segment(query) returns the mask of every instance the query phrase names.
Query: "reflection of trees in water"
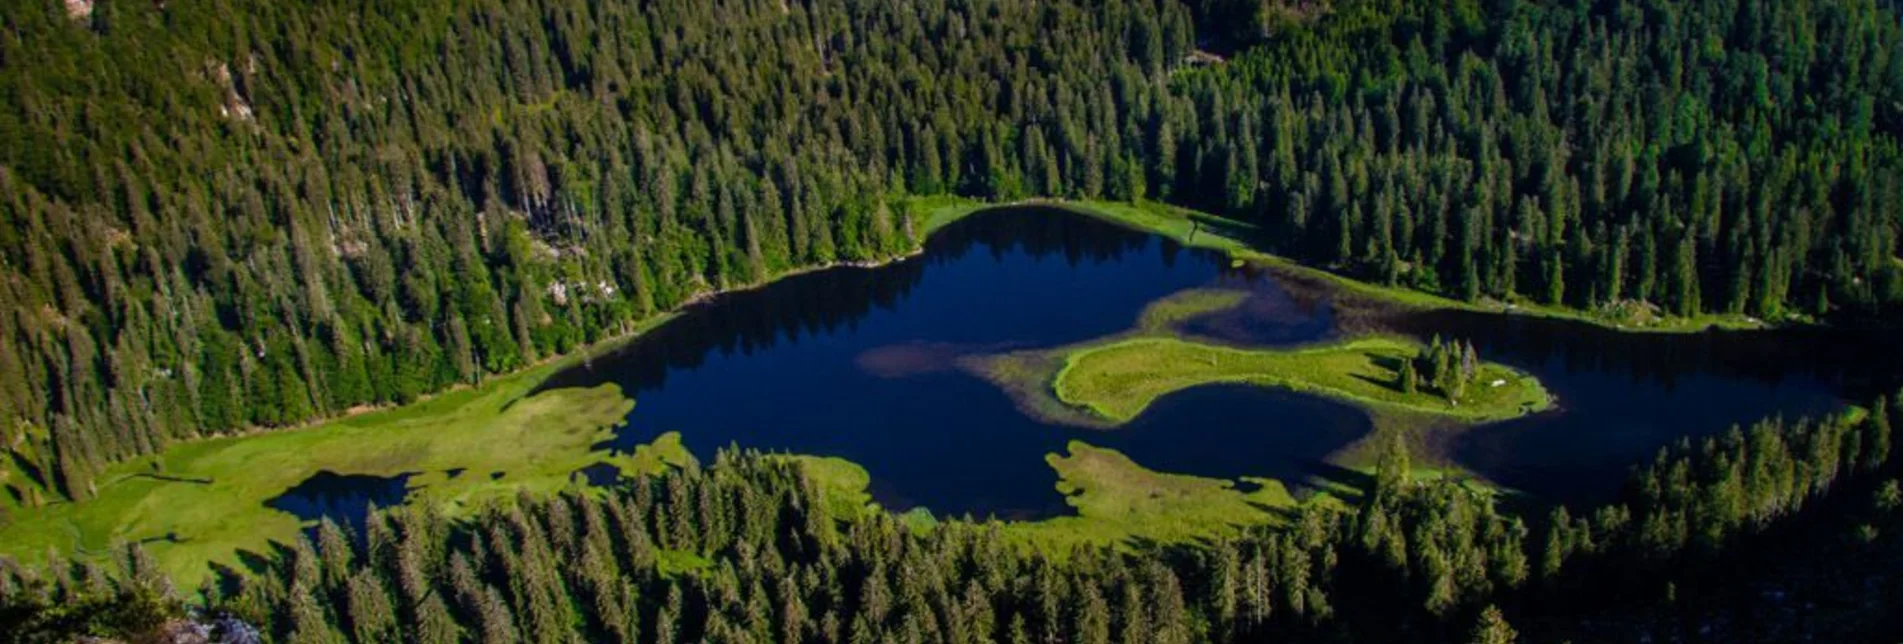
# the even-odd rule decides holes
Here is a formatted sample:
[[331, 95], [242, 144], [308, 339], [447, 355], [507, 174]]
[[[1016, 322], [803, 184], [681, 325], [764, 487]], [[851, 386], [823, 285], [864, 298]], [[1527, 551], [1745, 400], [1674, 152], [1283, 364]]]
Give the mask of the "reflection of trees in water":
[[893, 307], [920, 281], [926, 267], [916, 262], [902, 262], [872, 269], [841, 268], [790, 277], [763, 288], [725, 294], [683, 312], [679, 317], [647, 332], [613, 353], [593, 359], [590, 364], [559, 373], [541, 385], [540, 389], [590, 385], [610, 379], [621, 384], [629, 394], [661, 387], [669, 370], [698, 368], [711, 352], [750, 354], [778, 343], [833, 332], [867, 316], [876, 307]]
[[1445, 453], [1458, 463], [1498, 483], [1547, 499], [1584, 503], [1609, 501], [1631, 467], [1649, 459], [1659, 449], [1687, 437], [1710, 435], [1772, 415], [1791, 417], [1830, 412], [1843, 399], [1860, 400], [1895, 386], [1897, 350], [1869, 333], [1815, 328], [1711, 332], [1685, 334], [1624, 332], [1575, 321], [1463, 311], [1398, 312], [1382, 320], [1386, 328], [1423, 337], [1433, 335], [1471, 340], [1483, 356], [1530, 369], [1563, 398], [1560, 412], [1482, 426], [1456, 435]]
[[1806, 376], [1838, 387], [1840, 396], [1861, 400], [1889, 392], [1903, 382], [1896, 365], [1903, 363], [1903, 343], [1893, 343], [1882, 330], [1853, 330], [1812, 327], [1759, 330], [1716, 330], [1700, 333], [1660, 333], [1616, 330], [1584, 322], [1528, 315], [1456, 310], [1417, 310], [1398, 307], [1389, 302], [1340, 290], [1323, 278], [1294, 271], [1269, 270], [1272, 280], [1296, 301], [1306, 304], [1332, 303], [1336, 327], [1342, 334], [1397, 332], [1425, 339], [1437, 334], [1471, 340], [1484, 356], [1530, 367], [1558, 358], [1571, 371], [1599, 371], [1622, 373], [1667, 387], [1687, 375], [1717, 375], [1774, 383], [1793, 376]]
[[1872, 396], [1896, 385], [1895, 361], [1903, 356], [1903, 350], [1870, 333], [1811, 328], [1691, 333], [1624, 332], [1575, 321], [1539, 317], [1450, 310], [1399, 313], [1385, 318], [1383, 327], [1421, 337], [1434, 335], [1471, 340], [1484, 356], [1532, 367], [1558, 358], [1569, 371], [1596, 371], [1628, 374], [1633, 378], [1669, 388], [1685, 376], [1714, 375], [1774, 383], [1802, 375], [1839, 387], [1839, 394], [1853, 398]]
[[1063, 210], [1039, 207], [1000, 209], [977, 214], [947, 227], [935, 235], [926, 245], [927, 255], [934, 262], [949, 261], [962, 256], [976, 245], [986, 245], [994, 259], [1000, 259], [1013, 250], [1021, 250], [1035, 257], [1063, 256], [1069, 265], [1075, 266], [1086, 261], [1101, 262], [1114, 260], [1129, 252], [1141, 250], [1153, 239], [1161, 243], [1162, 259], [1166, 267], [1173, 266], [1184, 249], [1172, 240], [1124, 228]]
[[1183, 249], [1173, 242], [1070, 213], [1044, 208], [1005, 208], [975, 215], [947, 227], [931, 237], [924, 260], [910, 260], [873, 268], [838, 268], [785, 278], [761, 288], [724, 294], [685, 311], [678, 318], [649, 331], [614, 352], [554, 376], [540, 386], [539, 390], [616, 381], [630, 394], [661, 387], [669, 370], [698, 368], [713, 351], [746, 355], [783, 341], [796, 342], [805, 337], [830, 333], [853, 325], [877, 308], [894, 309], [920, 282], [929, 266], [954, 261], [981, 245], [999, 260], [1016, 249], [1038, 258], [1061, 256], [1073, 267], [1087, 261], [1106, 262], [1143, 248], [1154, 239], [1161, 243], [1164, 263], [1172, 266]]

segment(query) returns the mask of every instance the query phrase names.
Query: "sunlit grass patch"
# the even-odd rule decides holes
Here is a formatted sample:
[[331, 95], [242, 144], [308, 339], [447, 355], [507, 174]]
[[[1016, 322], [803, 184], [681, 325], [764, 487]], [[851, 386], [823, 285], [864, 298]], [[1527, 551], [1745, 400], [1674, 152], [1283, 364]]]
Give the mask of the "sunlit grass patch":
[[1064, 454], [1050, 454], [1045, 458], [1059, 477], [1057, 487], [1077, 515], [1005, 524], [1006, 533], [1046, 553], [1061, 554], [1083, 545], [1134, 545], [1139, 541], [1179, 544], [1235, 535], [1247, 527], [1276, 524], [1282, 519], [1278, 509], [1290, 508], [1297, 502], [1280, 482], [1270, 479], [1247, 478], [1236, 481], [1157, 472], [1145, 468], [1118, 451], [1095, 447], [1080, 441], [1070, 441]]
[[1385, 337], [1369, 337], [1290, 350], [1244, 349], [1193, 342], [1169, 337], [1137, 337], [1069, 351], [1051, 384], [1054, 396], [1062, 402], [1087, 409], [1114, 423], [1128, 422], [1161, 396], [1192, 387], [1217, 383], [1237, 383], [1281, 388], [1320, 395], [1370, 407], [1386, 407], [1442, 415], [1477, 423], [1511, 418], [1549, 408], [1552, 399], [1533, 377], [1501, 365], [1482, 363], [1473, 383], [1460, 398], [1449, 400], [1424, 387], [1405, 393], [1397, 383], [1399, 364], [1418, 355], [1420, 346], [1407, 340]]

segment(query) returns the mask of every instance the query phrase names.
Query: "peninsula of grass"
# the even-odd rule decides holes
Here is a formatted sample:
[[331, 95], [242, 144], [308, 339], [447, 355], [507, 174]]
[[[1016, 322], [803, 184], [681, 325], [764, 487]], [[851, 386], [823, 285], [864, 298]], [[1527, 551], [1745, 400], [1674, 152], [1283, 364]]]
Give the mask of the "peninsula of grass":
[[1287, 389], [1329, 397], [1370, 408], [1387, 408], [1445, 416], [1470, 423], [1497, 421], [1543, 411], [1552, 405], [1551, 397], [1534, 377], [1498, 364], [1481, 363], [1473, 383], [1459, 399], [1450, 400], [1424, 388], [1406, 393], [1397, 383], [1399, 364], [1420, 354], [1420, 346], [1407, 340], [1385, 337], [1368, 337], [1290, 350], [1243, 349], [1163, 337], [1137, 337], [1068, 352], [1051, 385], [1054, 396], [1061, 402], [1084, 408], [1116, 424], [1130, 421], [1161, 396], [1199, 385], [1219, 383], [1237, 383]]
[[998, 386], [1006, 392], [1022, 412], [1044, 421], [1088, 428], [1109, 428], [1112, 424], [1099, 416], [1080, 413], [1078, 408], [1050, 396], [1050, 384], [1072, 350], [1125, 338], [1176, 334], [1183, 323], [1198, 317], [1235, 307], [1248, 296], [1247, 292], [1232, 289], [1198, 288], [1180, 291], [1151, 302], [1139, 314], [1134, 328], [1127, 332], [1082, 345], [1044, 349], [1023, 350], [999, 354], [965, 356], [959, 360], [959, 367]]
[[1278, 480], [1246, 477], [1236, 481], [1151, 471], [1116, 450], [1095, 447], [1080, 441], [1069, 441], [1066, 454], [1047, 454], [1046, 461], [1060, 477], [1056, 487], [1077, 514], [1034, 521], [1005, 523], [1004, 533], [1046, 554], [1061, 555], [1081, 546], [1126, 546], [1139, 542], [1182, 544], [1234, 535], [1250, 527], [1280, 523], [1281, 511], [1293, 507], [1298, 502]]

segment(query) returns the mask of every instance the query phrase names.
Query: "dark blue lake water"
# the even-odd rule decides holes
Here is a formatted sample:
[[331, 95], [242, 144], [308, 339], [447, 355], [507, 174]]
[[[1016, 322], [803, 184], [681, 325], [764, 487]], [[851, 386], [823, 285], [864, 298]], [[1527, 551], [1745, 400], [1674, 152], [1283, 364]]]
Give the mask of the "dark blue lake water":
[[[1262, 476], [1293, 482], [1334, 470], [1324, 460], [1368, 434], [1372, 423], [1354, 407], [1310, 396], [1243, 386], [1205, 386], [1166, 397], [1122, 429], [1090, 430], [1041, 423], [1020, 412], [1002, 390], [954, 367], [959, 356], [1072, 343], [1129, 329], [1145, 304], [1186, 288], [1246, 289], [1251, 297], [1233, 311], [1189, 322], [1185, 330], [1238, 344], [1282, 345], [1316, 341], [1342, 333], [1332, 292], [1314, 280], [1232, 268], [1224, 257], [1077, 215], [1044, 208], [1009, 208], [974, 215], [937, 233], [920, 257], [878, 268], [840, 268], [788, 278], [757, 290], [728, 294], [703, 303], [618, 350], [554, 377], [544, 388], [618, 383], [637, 402], [614, 444], [626, 450], [673, 430], [702, 459], [727, 446], [844, 457], [868, 468], [877, 500], [897, 510], [923, 505], [942, 515], [1045, 516], [1067, 512], [1044, 457], [1076, 439], [1122, 451], [1138, 463], [1159, 471], [1221, 477]], [[1858, 382], [1837, 365], [1856, 362], [1840, 339], [1820, 332], [1711, 333], [1686, 335], [1628, 334], [1565, 321], [1460, 312], [1358, 314], [1353, 328], [1471, 339], [1483, 357], [1531, 371], [1561, 398], [1557, 412], [1442, 435], [1430, 442], [1436, 453], [1498, 483], [1555, 501], [1596, 501], [1615, 493], [1628, 469], [1682, 437], [1710, 434], [1771, 414], [1801, 415], [1835, 410]]]

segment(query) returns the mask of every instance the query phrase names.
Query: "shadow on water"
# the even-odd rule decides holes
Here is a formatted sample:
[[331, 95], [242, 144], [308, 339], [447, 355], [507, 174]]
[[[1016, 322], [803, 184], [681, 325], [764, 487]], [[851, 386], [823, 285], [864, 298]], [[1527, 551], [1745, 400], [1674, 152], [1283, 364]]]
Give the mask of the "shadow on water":
[[[1169, 240], [1045, 208], [1006, 208], [974, 215], [935, 234], [921, 257], [877, 268], [840, 268], [791, 277], [765, 287], [711, 298], [613, 352], [552, 377], [542, 389], [616, 382], [639, 401], [611, 446], [625, 450], [678, 430], [689, 449], [704, 458], [725, 445], [847, 458], [869, 469], [874, 497], [895, 510], [924, 505], [940, 513], [1032, 517], [1068, 512], [1044, 457], [1074, 439], [1122, 451], [1139, 464], [1160, 471], [1220, 477], [1263, 476], [1297, 482], [1314, 476], [1325, 458], [1366, 435], [1371, 423], [1354, 407], [1303, 395], [1238, 386], [1201, 387], [1165, 397], [1124, 429], [1102, 432], [1047, 425], [1028, 418], [996, 387], [943, 365], [967, 353], [1062, 345], [1127, 330], [1147, 303], [1187, 288], [1246, 288], [1251, 295], [1236, 309], [1185, 321], [1182, 331], [1236, 345], [1288, 345], [1333, 337], [1344, 322], [1328, 290], [1273, 274], [1231, 267], [1221, 255], [1181, 247]], [[1788, 349], [1805, 345], [1787, 332], [1754, 336], [1621, 334], [1587, 325], [1515, 316], [1436, 312], [1375, 316], [1376, 329], [1427, 337], [1436, 334], [1474, 341], [1482, 356], [1531, 371], [1561, 398], [1561, 411], [1483, 427], [1437, 441], [1445, 456], [1495, 481], [1554, 500], [1597, 499], [1615, 490], [1627, 467], [1682, 436], [1709, 434], [1771, 414], [1799, 415], [1835, 409], [1861, 379], [1821, 349]], [[1355, 331], [1365, 330], [1365, 311], [1356, 309]]]

